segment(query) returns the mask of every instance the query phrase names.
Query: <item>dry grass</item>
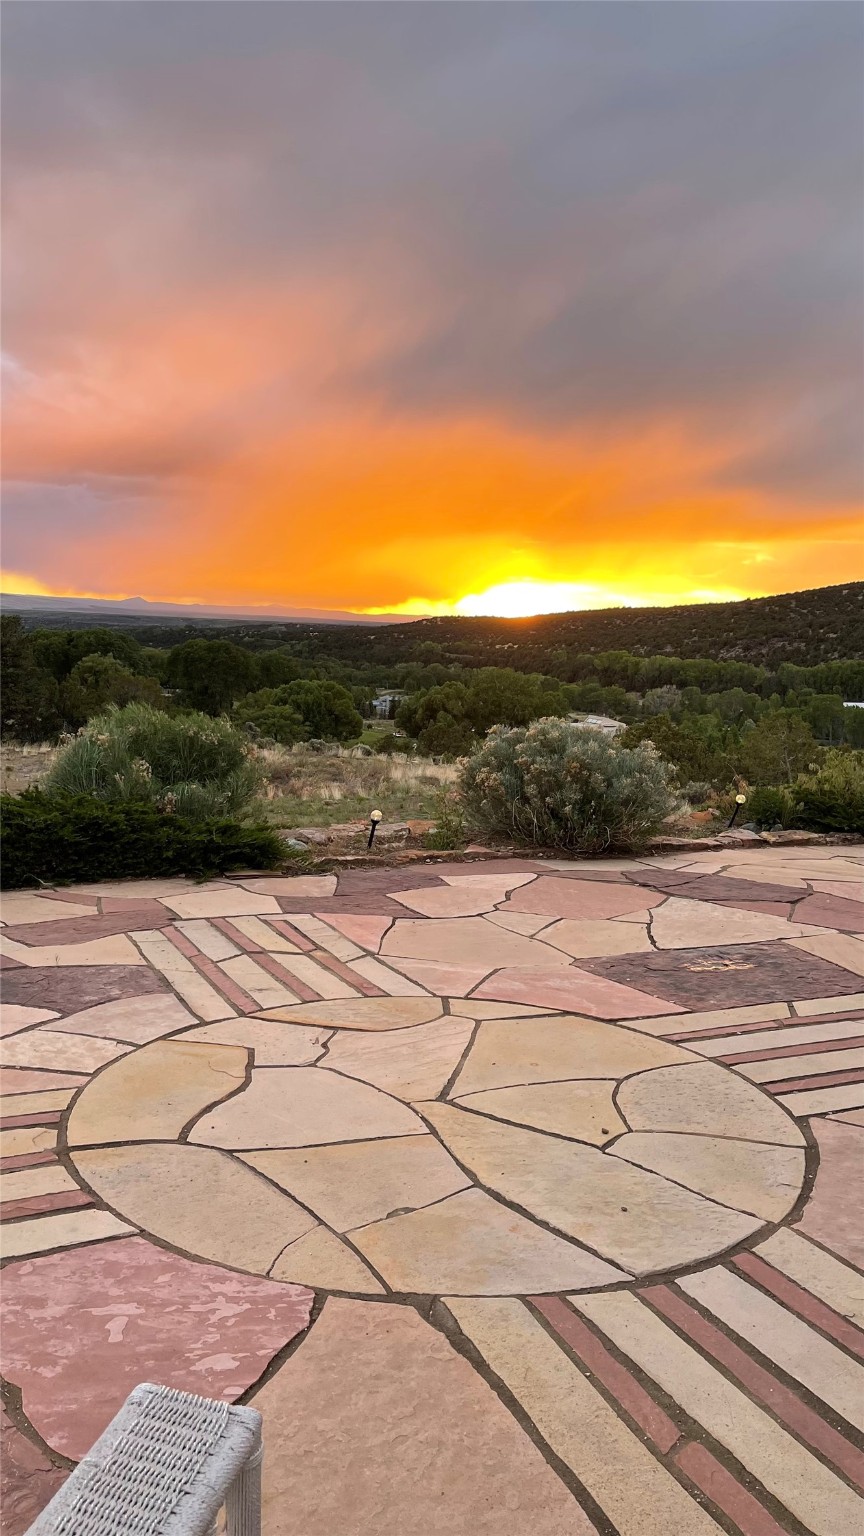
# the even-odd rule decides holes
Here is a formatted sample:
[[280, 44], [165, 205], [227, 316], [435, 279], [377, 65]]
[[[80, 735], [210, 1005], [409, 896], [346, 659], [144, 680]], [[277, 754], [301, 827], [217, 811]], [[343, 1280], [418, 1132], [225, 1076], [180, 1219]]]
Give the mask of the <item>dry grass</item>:
[[24, 745], [5, 741], [0, 749], [0, 791], [5, 794], [19, 794], [44, 778], [53, 764], [57, 754], [57, 747], [46, 743]]
[[455, 764], [434, 764], [427, 760], [380, 756], [368, 757], [347, 753], [326, 754], [268, 749], [262, 752], [268, 779], [262, 807], [268, 821], [277, 826], [290, 827], [324, 825], [367, 819], [372, 809], [380, 809], [387, 821], [434, 819], [439, 793], [456, 779], [457, 770]]

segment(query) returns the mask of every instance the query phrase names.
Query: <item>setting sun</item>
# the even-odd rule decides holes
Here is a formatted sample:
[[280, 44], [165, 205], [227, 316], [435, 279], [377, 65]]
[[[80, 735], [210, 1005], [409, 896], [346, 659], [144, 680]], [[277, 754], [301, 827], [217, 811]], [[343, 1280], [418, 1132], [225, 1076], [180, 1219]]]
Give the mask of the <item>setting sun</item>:
[[454, 604], [454, 612], [464, 616], [486, 616], [518, 618], [550, 613], [557, 613], [618, 604], [635, 605], [636, 600], [618, 597], [599, 587], [586, 584], [548, 582], [535, 580], [523, 580], [497, 584], [478, 594], [468, 594]]

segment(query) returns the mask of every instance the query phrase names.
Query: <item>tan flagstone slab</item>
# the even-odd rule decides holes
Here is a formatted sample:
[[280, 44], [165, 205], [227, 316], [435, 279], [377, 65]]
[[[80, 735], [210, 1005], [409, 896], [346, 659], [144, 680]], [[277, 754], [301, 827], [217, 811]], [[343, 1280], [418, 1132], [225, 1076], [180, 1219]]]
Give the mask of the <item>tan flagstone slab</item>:
[[350, 1033], [338, 1034], [332, 1038], [321, 1066], [326, 1070], [334, 1070], [360, 1079], [408, 1101], [433, 1098], [441, 1092], [458, 1064], [473, 1032], [474, 1024], [471, 1019], [444, 1018], [391, 1035]]
[[410, 1306], [330, 1298], [304, 1343], [258, 1391], [254, 1401], [265, 1417], [268, 1449], [264, 1464], [264, 1529], [271, 1536], [454, 1536], [595, 1536], [594, 1525], [518, 1422], [476, 1370]]
[[481, 1295], [523, 1294], [600, 1285], [625, 1278], [622, 1271], [573, 1244], [544, 1230], [478, 1189], [468, 1189], [426, 1208], [357, 1229], [350, 1233], [353, 1242], [395, 1291]]
[[765, 1260], [844, 1317], [864, 1329], [864, 1276], [858, 1271], [810, 1241], [798, 1231], [783, 1227], [754, 1250]]
[[184, 877], [172, 877], [163, 879], [149, 879], [91, 883], [71, 886], [67, 888], [70, 894], [86, 899], [99, 896], [135, 902], [140, 899], [157, 899], [190, 893], [200, 894], [217, 890], [230, 889], [227, 881], [219, 880], [199, 883]]
[[742, 1276], [720, 1266], [679, 1280], [680, 1288], [823, 1402], [832, 1408], [854, 1428], [864, 1432], [864, 1368], [800, 1318], [747, 1282]]
[[9, 1117], [57, 1111], [65, 1108], [71, 1100], [77, 1090], [76, 1085], [60, 1089], [49, 1089], [39, 1092], [5, 1093], [0, 1100], [3, 1117]]
[[509, 931], [528, 937], [533, 937], [539, 932], [551, 926], [554, 920], [550, 919], [549, 914], [540, 915], [528, 913], [512, 912], [505, 910], [497, 910], [488, 913], [488, 920], [496, 925]]
[[789, 922], [781, 918], [725, 906], [715, 903], [672, 896], [652, 915], [651, 937], [660, 949], [702, 947], [729, 944], [758, 943], [783, 938], [795, 938], [813, 931], [811, 927]]
[[553, 917], [586, 920], [607, 919], [657, 905], [665, 899], [665, 893], [655, 893], [645, 887], [630, 884], [582, 880], [572, 880], [541, 876], [529, 886], [516, 892], [507, 903], [506, 911], [547, 914]]
[[28, 893], [4, 893], [0, 899], [0, 913], [4, 922], [10, 925], [38, 923], [97, 915], [96, 904], [77, 904]]
[[108, 1212], [91, 1207], [3, 1224], [2, 1235], [2, 1252], [4, 1258], [23, 1257], [128, 1234], [134, 1229]]
[[606, 920], [576, 920], [564, 919], [554, 923], [543, 930], [543, 942], [559, 948], [572, 957], [577, 958], [634, 953], [653, 949], [646, 929], [629, 922], [617, 922]]
[[632, 1130], [678, 1131], [795, 1146], [804, 1146], [804, 1139], [794, 1120], [771, 1099], [753, 1085], [714, 1062], [704, 1062], [667, 1067], [632, 1077], [622, 1084], [618, 1093], [618, 1107]]
[[79, 943], [55, 946], [30, 946], [21, 944], [0, 935], [0, 952], [30, 967], [47, 967], [118, 965], [142, 965], [146, 963], [141, 954], [125, 935], [120, 934]]
[[489, 969], [498, 966], [562, 966], [568, 964], [568, 958], [558, 951], [535, 940], [504, 932], [481, 917], [461, 919], [397, 920], [381, 942], [381, 957], [390, 955], [402, 958], [443, 962], [448, 965], [472, 965]]
[[[466, 997], [490, 973], [485, 965], [474, 966], [452, 965], [442, 962], [418, 960], [407, 960], [388, 956], [386, 961], [390, 976], [397, 972], [403, 977], [410, 977], [412, 982], [419, 983], [426, 993]], [[368, 978], [384, 985], [382, 973], [386, 968], [377, 961], [357, 962], [355, 968]]]
[[[832, 1042], [864, 1035], [864, 1019], [824, 1020], [797, 1025], [790, 1018], [783, 1025], [763, 1030], [747, 1031], [745, 1035], [725, 1035], [715, 1038], [687, 1041], [688, 1048], [700, 1055], [720, 1060], [741, 1052], [758, 1052], [764, 1050], [781, 1052], [785, 1049], [806, 1044], [811, 1044], [815, 1053], [821, 1043]], [[743, 1075], [751, 1075], [745, 1064], [738, 1064], [735, 1069]], [[765, 1073], [765, 1080], [771, 1081], [771, 1073]], [[777, 1061], [783, 1059], [779, 1055], [771, 1059]], [[835, 1067], [826, 1070], [838, 1070], [835, 1057]], [[802, 1057], [796, 1056], [792, 1059], [802, 1061]], [[805, 1075], [805, 1070], [803, 1066], [800, 1075]]]
[[291, 1068], [255, 1068], [249, 1085], [242, 1094], [226, 1101], [200, 1119], [190, 1134], [191, 1143], [249, 1150], [271, 1147], [297, 1147], [343, 1141], [425, 1133], [423, 1122], [407, 1106], [366, 1083], [311, 1067]]
[[4, 1202], [16, 1199], [39, 1197], [48, 1194], [70, 1192], [77, 1192], [80, 1187], [59, 1162], [53, 1162], [45, 1165], [0, 1173], [0, 1197]]
[[[842, 899], [849, 897], [857, 897], [859, 893], [854, 890], [855, 881], [849, 878], [838, 880], [812, 880], [813, 889], [822, 894], [838, 896]], [[858, 877], [864, 891], [864, 871]]]
[[[740, 1064], [735, 1068], [741, 1075], [755, 1082], [781, 1082], [785, 1080], [861, 1069], [864, 1065], [864, 1049], [851, 1047], [846, 1049], [820, 1052], [815, 1045], [812, 1053], [791, 1055], [787, 1058], [777, 1057], [761, 1061]], [[860, 1025], [863, 1021], [852, 1021]]]
[[385, 1295], [385, 1290], [369, 1269], [351, 1248], [333, 1233], [320, 1225], [287, 1246], [270, 1271], [270, 1277], [277, 1280], [303, 1284], [317, 1288], [370, 1295]]
[[[506, 1386], [552, 1450], [574, 1474], [607, 1516], [618, 1536], [719, 1536], [720, 1527], [631, 1429], [519, 1300], [487, 1301], [445, 1297], [446, 1305], [491, 1370]], [[527, 1533], [534, 1527], [529, 1519], [524, 1528]]]
[[762, 1225], [760, 1219], [718, 1206], [658, 1175], [628, 1165], [594, 1147], [496, 1121], [437, 1102], [424, 1107], [425, 1115], [457, 1159], [477, 1177], [479, 1182], [633, 1274], [642, 1275], [710, 1258], [752, 1234]]
[[233, 942], [211, 922], [205, 918], [178, 921], [175, 926], [177, 930], [192, 942], [201, 953], [211, 960], [220, 961], [238, 955], [241, 951], [239, 945]]
[[[635, 1020], [628, 1026], [638, 1031], [680, 1039], [681, 1044], [692, 1050], [700, 1050], [708, 1041], [692, 1042], [686, 1037], [691, 1033], [744, 1026], [753, 1023], [787, 1020], [790, 1016], [789, 1005], [783, 1001], [728, 1009], [707, 1010], [690, 1013], [669, 1014], [649, 1019]], [[742, 1044], [729, 1049], [747, 1049], [747, 1045]]]
[[191, 962], [159, 929], [135, 931], [134, 937], [148, 963], [165, 977], [171, 986], [198, 1017], [206, 1021], [214, 1021], [234, 1017], [235, 1010], [221, 993], [200, 975]]
[[[324, 919], [312, 914], [291, 913], [291, 925], [311, 940], [319, 948], [344, 961], [355, 959], [363, 953], [362, 949]], [[250, 919], [259, 922], [262, 929], [268, 926], [259, 920]], [[271, 948], [270, 944], [264, 944], [265, 949]]]
[[449, 1001], [451, 1014], [471, 1018], [478, 1021], [516, 1017], [525, 1018], [540, 1016], [555, 1011], [523, 1004], [514, 1004], [478, 1001], [472, 998], [451, 998]]
[[59, 1015], [51, 1010], [6, 1003], [0, 1004], [0, 1037], [5, 1038], [40, 1023], [56, 1019]]
[[[232, 928], [267, 952], [288, 953], [300, 953], [300, 946], [277, 931], [273, 924], [257, 916], [237, 916], [230, 919]], [[238, 953], [235, 947], [232, 952]]]
[[79, 1096], [67, 1123], [67, 1140], [70, 1147], [135, 1140], [174, 1139], [194, 1116], [243, 1085], [249, 1053], [240, 1046], [197, 1043], [182, 1037], [177, 1040], [155, 1042], [122, 1058], [106, 1071], [96, 1075]]
[[858, 1495], [730, 1380], [633, 1294], [622, 1293], [571, 1297], [575, 1307], [589, 1318], [615, 1345], [666, 1392], [778, 1500], [813, 1536], [855, 1536], [860, 1528], [862, 1502]]
[[801, 938], [792, 940], [794, 947], [833, 963], [847, 970], [853, 975], [864, 976], [864, 941], [850, 935], [837, 933], [831, 933], [813, 937]]
[[864, 1082], [860, 1081], [854, 1084], [823, 1088], [816, 1087], [808, 1090], [786, 1092], [778, 1097], [790, 1113], [799, 1117], [816, 1116], [830, 1113], [837, 1110], [864, 1107]]
[[801, 1192], [805, 1171], [805, 1149], [674, 1132], [634, 1132], [622, 1136], [610, 1150], [612, 1155], [664, 1176], [721, 1204], [777, 1222], [787, 1215]]
[[259, 915], [264, 914], [281, 915], [281, 909], [276, 896], [255, 894], [238, 887], [225, 887], [218, 890], [209, 892], [194, 892], [172, 895], [159, 898], [165, 907], [181, 918], [199, 918], [230, 917], [236, 915]]
[[186, 1253], [250, 1273], [266, 1274], [288, 1242], [314, 1227], [316, 1219], [240, 1161], [213, 1149], [181, 1143], [163, 1142], [91, 1149], [74, 1153], [74, 1162], [84, 1181], [111, 1208], [155, 1237]]
[[256, 964], [252, 956], [245, 954], [220, 962], [220, 968], [229, 979], [237, 983], [258, 1005], [262, 1009], [290, 1004], [293, 995], [287, 985], [283, 985], [262, 967]]
[[138, 1044], [143, 1044], [198, 1022], [196, 1018], [172, 993], [153, 993], [95, 1005], [57, 1021], [55, 1027], [58, 1031], [95, 1036]]
[[[356, 997], [357, 990], [307, 954], [287, 954], [279, 952], [270, 955], [280, 971], [284, 973], [289, 987], [293, 980], [298, 980], [316, 992], [320, 998], [327, 1000]], [[238, 961], [224, 962], [224, 968], [240, 966]], [[262, 1007], [279, 1006], [274, 997], [269, 1003], [262, 1003]]]
[[22, 1156], [55, 1149], [57, 1139], [57, 1128], [53, 1127], [30, 1127], [0, 1128], [0, 1157]]
[[237, 1019], [200, 1026], [187, 1032], [182, 1038], [186, 1040], [243, 1046], [254, 1050], [254, 1065], [259, 1066], [298, 1066], [313, 1065], [322, 1055], [331, 1030], [284, 1023], [270, 1022], [254, 1017], [245, 1016]]
[[470, 1180], [433, 1136], [428, 1134], [291, 1150], [261, 1151], [244, 1154], [244, 1159], [316, 1213], [329, 1226], [341, 1232], [380, 1221], [398, 1211], [415, 1209], [434, 1203], [470, 1185]]
[[93, 1036], [65, 1033], [40, 1027], [10, 1038], [4, 1046], [3, 1057], [5, 1065], [29, 1066], [83, 1072], [90, 1072], [129, 1051], [129, 1045]]
[[632, 924], [636, 925], [643, 924], [647, 926], [651, 918], [652, 909], [646, 907], [634, 912], [622, 914], [617, 917], [609, 920], [617, 924]]
[[[425, 967], [419, 962], [405, 962], [399, 961], [383, 964], [371, 955], [366, 955], [348, 964], [348, 969], [364, 980], [371, 983], [388, 997], [428, 997], [431, 992], [447, 990], [437, 983], [424, 986], [410, 978], [409, 972], [422, 971]], [[444, 972], [444, 967], [428, 967], [433, 972]], [[459, 986], [458, 981], [453, 984], [458, 992]]]
[[522, 1022], [517, 1020], [491, 1020], [481, 1023], [468, 1056], [449, 1095], [461, 1097], [478, 1091], [534, 1083], [583, 1078], [616, 1079], [630, 1072], [691, 1060], [690, 1055], [679, 1047], [618, 1026], [586, 1018], [559, 1015]]
[[557, 1135], [600, 1146], [628, 1129], [613, 1104], [615, 1080], [585, 1082], [575, 1081], [544, 1083], [478, 1092], [455, 1100], [460, 1106], [503, 1120], [548, 1131]]
[[845, 995], [795, 1001], [795, 1013], [800, 1016], [826, 1016], [864, 1009], [864, 991]]
[[412, 910], [432, 918], [454, 918], [481, 914], [494, 909], [496, 901], [504, 898], [506, 891], [499, 887], [478, 886], [462, 888], [447, 886], [440, 886], [394, 892], [391, 899]]
[[337, 880], [334, 874], [285, 877], [266, 876], [251, 878], [242, 878], [237, 881], [245, 890], [259, 894], [287, 897], [293, 899], [319, 899], [333, 895], [336, 890]]
[[436, 997], [383, 997], [379, 998], [356, 998], [299, 1005], [262, 1011], [258, 1018], [333, 1028], [364, 1030], [398, 1030], [430, 1022], [442, 1016], [441, 1001]]
[[483, 887], [492, 890], [501, 889], [504, 893], [530, 882], [536, 878], [536, 874], [527, 872], [517, 873], [472, 873], [460, 875], [445, 875], [441, 877], [446, 884], [456, 888]]

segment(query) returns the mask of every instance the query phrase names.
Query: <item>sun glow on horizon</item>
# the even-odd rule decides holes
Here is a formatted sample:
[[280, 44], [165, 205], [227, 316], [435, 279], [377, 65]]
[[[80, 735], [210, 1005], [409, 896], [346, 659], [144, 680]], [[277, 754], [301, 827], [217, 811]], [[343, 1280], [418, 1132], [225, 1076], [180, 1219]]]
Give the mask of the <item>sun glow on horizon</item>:
[[732, 587], [704, 588], [683, 588], [677, 591], [622, 592], [600, 584], [546, 581], [535, 579], [523, 579], [495, 584], [477, 593], [469, 593], [456, 600], [446, 601], [413, 598], [387, 607], [364, 609], [365, 613], [411, 617], [445, 616], [519, 618], [621, 607], [666, 606], [740, 600], [749, 594]]

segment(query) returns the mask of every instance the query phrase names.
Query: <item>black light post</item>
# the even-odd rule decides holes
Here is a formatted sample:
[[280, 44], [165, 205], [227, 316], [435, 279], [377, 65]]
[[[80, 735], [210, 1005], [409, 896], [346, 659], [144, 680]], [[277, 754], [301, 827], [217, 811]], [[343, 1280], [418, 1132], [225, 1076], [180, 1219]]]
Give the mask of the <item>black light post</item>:
[[746, 802], [746, 796], [740, 792], [735, 798], [736, 803], [727, 829], [732, 827], [741, 808]]
[[377, 828], [383, 817], [383, 813], [379, 810], [373, 810], [370, 815], [370, 829], [367, 844], [367, 850], [371, 849], [373, 844]]

